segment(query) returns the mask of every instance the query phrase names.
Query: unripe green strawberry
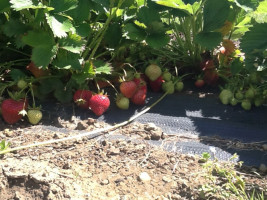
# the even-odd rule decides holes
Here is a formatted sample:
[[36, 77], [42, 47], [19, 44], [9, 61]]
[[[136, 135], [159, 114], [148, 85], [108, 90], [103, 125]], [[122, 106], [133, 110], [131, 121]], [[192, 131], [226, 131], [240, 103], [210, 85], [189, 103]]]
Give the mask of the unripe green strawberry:
[[242, 101], [241, 105], [244, 110], [250, 110], [251, 108], [251, 102], [247, 99], [246, 99]]
[[264, 102], [264, 99], [260, 97], [257, 97], [254, 101], [254, 105], [257, 107], [261, 106]]
[[220, 99], [223, 104], [225, 105], [229, 104], [231, 99], [233, 98], [233, 94], [230, 90], [226, 89], [222, 90], [219, 96]]
[[22, 79], [18, 81], [17, 85], [19, 89], [23, 89], [27, 87], [28, 84], [27, 83], [25, 80]]
[[171, 81], [166, 82], [162, 83], [162, 89], [163, 91], [168, 93], [169, 94], [173, 94], [175, 90], [174, 83]]
[[161, 76], [162, 72], [160, 67], [154, 64], [152, 64], [148, 66], [145, 70], [145, 74], [151, 81], [155, 81], [157, 78]]
[[253, 99], [255, 96], [255, 92], [253, 88], [249, 88], [245, 93], [245, 97], [248, 99]]
[[238, 100], [242, 100], [244, 97], [243, 93], [241, 91], [237, 91], [239, 92], [235, 93], [235, 98]]
[[176, 83], [175, 86], [175, 90], [179, 92], [181, 92], [182, 91], [184, 87], [184, 83], [180, 81]]
[[164, 73], [163, 71], [162, 77], [164, 81], [171, 81], [172, 76], [170, 72], [166, 71]]
[[238, 104], [238, 100], [237, 99], [233, 97], [230, 101], [230, 103], [233, 107], [234, 106]]
[[129, 99], [121, 94], [121, 95], [119, 94], [116, 99], [116, 103], [117, 107], [121, 109], [126, 110], [129, 108], [129, 101], [130, 103]]
[[27, 114], [29, 122], [34, 125], [38, 124], [39, 122], [42, 118], [42, 112], [38, 109], [31, 109], [33, 110], [29, 110]]

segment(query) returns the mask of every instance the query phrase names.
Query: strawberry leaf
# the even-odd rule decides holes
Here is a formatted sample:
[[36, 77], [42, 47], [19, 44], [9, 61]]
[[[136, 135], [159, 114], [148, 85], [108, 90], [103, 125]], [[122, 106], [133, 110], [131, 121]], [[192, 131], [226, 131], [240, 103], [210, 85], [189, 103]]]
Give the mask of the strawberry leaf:
[[65, 37], [67, 37], [67, 32], [71, 31], [71, 29], [75, 29], [72, 24], [70, 20], [65, 17], [59, 16], [54, 16], [47, 14], [46, 13], [46, 18], [47, 22], [51, 29], [54, 35], [55, 36], [60, 38]]
[[159, 48], [164, 46], [167, 45], [170, 39], [171, 38], [167, 35], [163, 34], [151, 34], [153, 35], [148, 35], [146, 39], [146, 41], [148, 44], [150, 46], [154, 48]]
[[17, 11], [25, 9], [27, 9], [33, 6], [33, 4], [32, 0], [10, 0], [10, 2], [12, 5], [11, 7]]
[[60, 48], [62, 48], [73, 53], [79, 54], [80, 53], [84, 50], [85, 42], [85, 41], [81, 39], [81, 37], [75, 34], [70, 34], [68, 37], [60, 39], [59, 42]]
[[149, 7], [142, 7], [141, 9], [140, 7], [138, 14], [137, 12], [137, 16], [138, 20], [146, 25], [148, 25], [154, 21], [160, 21], [160, 16], [158, 12], [156, 10], [148, 8]]
[[50, 46], [55, 44], [54, 39], [52, 35], [46, 32], [42, 31], [29, 31], [28, 34], [22, 37], [22, 41], [26, 44], [33, 47], [44, 46]]
[[91, 0], [94, 2], [99, 4], [104, 7], [109, 8], [110, 4], [109, 0]]
[[71, 16], [77, 24], [77, 22], [82, 22], [88, 19], [89, 14], [91, 9], [92, 9], [91, 6], [90, 2], [87, 0], [79, 0], [78, 2], [78, 6], [74, 9], [67, 12], [67, 14]]
[[56, 89], [54, 93], [54, 95], [58, 101], [60, 101], [62, 103], [67, 103], [71, 101], [72, 99], [72, 92], [71, 88], [67, 88], [61, 87], [63, 88]]
[[11, 78], [15, 81], [17, 81], [25, 77], [26, 77], [26, 75], [22, 70], [16, 69], [12, 69], [10, 72], [10, 74]]
[[63, 12], [75, 9], [78, 5], [78, 0], [52, 0], [50, 6], [54, 8], [54, 12], [57, 13]]
[[7, 11], [9, 9], [10, 5], [9, 0], [1, 0], [0, 3], [0, 13], [3, 12]]
[[81, 23], [83, 24], [79, 24], [76, 28], [75, 26], [78, 35], [80, 35], [82, 37], [88, 37], [92, 31], [92, 30], [89, 24], [87, 23]]
[[219, 45], [219, 44], [222, 40], [222, 34], [218, 32], [199, 32], [201, 33], [197, 34], [195, 39], [197, 43], [204, 47], [206, 47], [208, 49], [212, 49], [218, 45]]
[[80, 58], [79, 54], [75, 54], [71, 52], [69, 52], [65, 50], [60, 50], [58, 54], [56, 59], [53, 63], [54, 66], [58, 68], [64, 69], [68, 69], [73, 68], [71, 69], [77, 70], [81, 69]]
[[260, 3], [255, 12], [254, 12], [250, 15], [255, 19], [257, 23], [267, 23], [267, 2], [266, 0], [261, 2]]
[[116, 47], [119, 43], [122, 37], [122, 32], [121, 27], [119, 23], [114, 23], [110, 25], [105, 35], [105, 38], [104, 38], [106, 42], [111, 46], [109, 47]]
[[98, 60], [99, 61], [95, 61], [93, 64], [93, 65], [95, 68], [95, 73], [98, 74], [111, 74], [112, 68], [108, 63]]
[[6, 35], [10, 37], [17, 35], [24, 34], [27, 30], [27, 26], [19, 21], [17, 20], [11, 19], [3, 26], [3, 30]]
[[140, 42], [141, 41], [145, 39], [146, 35], [146, 33], [144, 29], [142, 29], [135, 25], [131, 23], [129, 23], [125, 25], [123, 29], [124, 34], [130, 39], [136, 41]]
[[50, 45], [52, 46], [42, 46], [34, 47], [32, 52], [32, 56], [31, 58], [35, 65], [39, 67], [40, 66], [44, 67], [48, 66], [54, 57], [56, 56], [58, 48], [55, 44], [55, 46]]
[[83, 85], [88, 78], [91, 78], [87, 76], [89, 75], [85, 73], [76, 73], [78, 74], [74, 74], [73, 73], [72, 78], [78, 85]]
[[206, 32], [213, 31], [222, 27], [227, 19], [229, 15], [230, 11], [230, 3], [227, 1], [229, 0], [207, 0], [204, 6], [203, 16], [204, 20], [204, 25], [203, 30]]
[[34, 0], [35, 1], [29, 0], [10, 0], [11, 6], [11, 7], [17, 11], [19, 11], [25, 9], [39, 9], [43, 8], [48, 10], [52, 10], [55, 8], [49, 7], [48, 7], [44, 5], [38, 1]]

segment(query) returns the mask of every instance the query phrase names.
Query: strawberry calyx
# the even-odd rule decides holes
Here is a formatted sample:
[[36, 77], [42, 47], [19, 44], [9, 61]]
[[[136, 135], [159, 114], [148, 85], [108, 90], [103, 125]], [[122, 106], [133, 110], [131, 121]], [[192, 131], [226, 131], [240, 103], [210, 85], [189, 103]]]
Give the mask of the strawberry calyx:
[[18, 101], [24, 98], [25, 99], [26, 94], [22, 91], [18, 91], [11, 93], [13, 92], [8, 91], [8, 93], [11, 99], [16, 100], [14, 101]]

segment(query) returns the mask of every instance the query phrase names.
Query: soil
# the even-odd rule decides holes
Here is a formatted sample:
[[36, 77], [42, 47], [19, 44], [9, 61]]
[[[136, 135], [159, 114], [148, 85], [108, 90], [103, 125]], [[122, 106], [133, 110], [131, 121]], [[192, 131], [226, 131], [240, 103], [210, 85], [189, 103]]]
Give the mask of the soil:
[[[160, 147], [152, 146], [147, 143], [146, 139], [159, 140], [172, 140], [173, 138], [164, 134], [160, 128], [152, 124], [142, 124], [136, 122], [97, 137], [86, 137], [53, 144], [26, 149], [6, 154], [1, 158], [0, 167], [0, 199], [11, 200], [32, 200], [53, 200], [72, 199], [76, 200], [91, 199], [121, 199], [125, 200], [132, 199], [170, 199], [174, 200], [191, 199], [201, 199], [199, 189], [203, 184], [220, 185], [222, 181], [212, 184], [206, 177], [208, 173], [200, 158], [194, 155], [166, 152]], [[58, 126], [65, 129], [54, 128], [40, 125], [30, 126], [23, 122], [15, 126], [0, 125], [0, 138], [11, 143], [11, 148], [32, 143], [71, 136], [108, 126], [108, 124], [91, 119], [82, 121], [74, 118], [70, 121], [58, 120]], [[248, 188], [256, 188], [267, 193], [267, 176], [257, 169], [244, 166], [240, 167], [236, 166], [237, 173], [244, 179]], [[234, 163], [217, 161], [223, 169], [235, 165]], [[189, 138], [178, 138], [182, 140], [189, 140]], [[113, 135], [112, 139], [107, 136]], [[211, 199], [221, 199], [215, 197]], [[192, 139], [201, 140], [196, 138]]]

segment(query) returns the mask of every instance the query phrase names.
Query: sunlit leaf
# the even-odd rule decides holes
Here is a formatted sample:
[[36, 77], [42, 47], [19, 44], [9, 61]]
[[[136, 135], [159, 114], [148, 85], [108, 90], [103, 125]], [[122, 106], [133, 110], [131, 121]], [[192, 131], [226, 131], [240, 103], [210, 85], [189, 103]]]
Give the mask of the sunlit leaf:
[[67, 32], [68, 32], [73, 28], [74, 28], [70, 20], [65, 17], [59, 16], [54, 16], [47, 14], [46, 15], [47, 23], [48, 23], [52, 31], [55, 36], [60, 38], [65, 37], [67, 37]]
[[251, 15], [256, 21], [258, 23], [267, 23], [267, 0], [260, 2], [259, 6], [258, 7]]
[[111, 74], [112, 68], [113, 67], [109, 66], [111, 65], [103, 61], [99, 60], [98, 60], [94, 62], [93, 61], [93, 65], [95, 69], [95, 73], [98, 74]]
[[73, 34], [70, 34], [68, 37], [60, 39], [59, 42], [59, 47], [64, 49], [73, 53], [77, 53], [77, 54], [81, 53], [84, 49], [85, 45], [85, 41], [81, 39], [81, 37], [77, 35]]

